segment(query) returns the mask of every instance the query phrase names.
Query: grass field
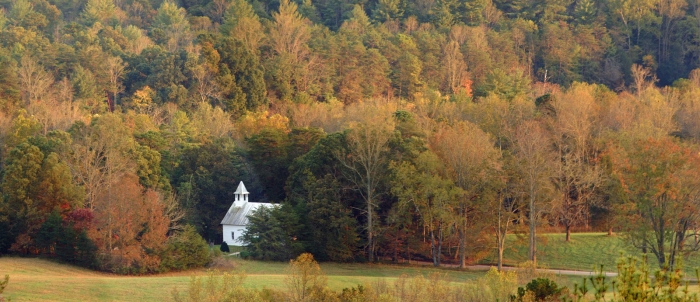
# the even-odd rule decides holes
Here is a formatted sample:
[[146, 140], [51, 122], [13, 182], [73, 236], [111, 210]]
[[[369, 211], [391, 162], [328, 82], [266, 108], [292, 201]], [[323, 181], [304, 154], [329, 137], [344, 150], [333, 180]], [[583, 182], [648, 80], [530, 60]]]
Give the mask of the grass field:
[[[565, 234], [549, 234], [541, 235], [538, 240], [538, 266], [548, 268], [557, 269], [590, 270], [603, 264], [606, 271], [616, 271], [616, 262], [621, 254], [629, 255], [642, 256], [641, 251], [626, 245], [619, 236], [609, 236], [605, 233], [573, 233], [570, 242], [565, 242]], [[526, 240], [513, 236], [508, 237], [507, 249], [504, 254], [504, 264], [509, 265], [516, 265], [528, 259], [528, 248]], [[700, 268], [700, 253], [683, 260], [685, 271], [694, 277], [695, 268]], [[649, 265], [652, 270], [658, 268], [656, 258], [651, 254], [648, 255]], [[492, 257], [480, 263], [495, 263], [495, 259]]]
[[[170, 300], [171, 293], [174, 288], [182, 289], [186, 287], [192, 275], [204, 275], [206, 270], [198, 270], [149, 276], [121, 276], [96, 272], [61, 264], [42, 259], [30, 258], [0, 257], [0, 276], [10, 275], [10, 283], [4, 295], [15, 301], [157, 301]], [[421, 274], [426, 275], [436, 271], [447, 274], [449, 281], [463, 281], [480, 277], [484, 272], [464, 272], [456, 270], [390, 265], [348, 264], [321, 264], [322, 268], [328, 277], [328, 284], [331, 289], [337, 290], [365, 283], [372, 283], [382, 279], [391, 282], [403, 274], [414, 276]], [[287, 266], [285, 263], [234, 260], [235, 270], [244, 270], [248, 276], [245, 282], [246, 287], [261, 288], [265, 287], [280, 289], [283, 285], [285, 270]]]
[[[5, 296], [17, 301], [168, 301], [174, 288], [185, 289], [192, 275], [206, 275], [206, 269], [149, 276], [122, 276], [98, 272], [35, 258], [0, 257], [0, 277], [9, 274], [11, 278]], [[560, 269], [591, 270], [595, 265], [604, 264], [607, 271], [616, 271], [615, 263], [621, 253], [639, 255], [639, 252], [626, 246], [620, 238], [615, 236], [611, 237], [601, 233], [572, 234], [572, 241], [568, 243], [564, 241], [564, 234], [549, 234], [541, 236], [538, 247], [538, 265], [549, 268]], [[321, 267], [328, 277], [328, 284], [331, 289], [335, 290], [367, 283], [372, 284], [380, 280], [390, 283], [402, 275], [415, 276], [420, 274], [425, 275], [435, 272], [446, 274], [448, 280], [459, 282], [476, 279], [484, 274], [483, 272], [461, 271], [454, 269], [436, 269], [425, 266], [388, 265], [382, 264], [348, 264], [322, 263]], [[248, 261], [230, 257], [234, 271], [245, 271], [247, 276], [245, 287], [282, 289], [287, 263]], [[527, 260], [527, 245], [515, 236], [510, 236], [509, 247], [505, 254], [506, 265], [515, 265]], [[684, 260], [686, 271], [691, 272], [693, 267], [700, 267], [700, 257], [695, 256]], [[581, 277], [560, 278], [556, 281], [566, 285], [571, 285], [575, 282], [580, 282]], [[656, 264], [654, 258], [650, 256], [650, 267], [655, 270]], [[487, 259], [481, 263], [488, 263], [492, 259]]]

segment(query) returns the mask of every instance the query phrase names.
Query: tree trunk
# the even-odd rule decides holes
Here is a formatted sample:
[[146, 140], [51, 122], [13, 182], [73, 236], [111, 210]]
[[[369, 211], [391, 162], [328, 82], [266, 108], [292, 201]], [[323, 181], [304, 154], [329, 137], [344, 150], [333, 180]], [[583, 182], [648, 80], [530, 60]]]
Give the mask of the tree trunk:
[[408, 234], [407, 233], [406, 240], [406, 253], [407, 263], [410, 264], [411, 262], [410, 245], [408, 238]]
[[433, 261], [433, 264], [436, 268], [439, 264], [438, 263], [436, 249], [435, 235], [433, 230], [430, 231], [431, 248], [431, 252]]
[[440, 266], [441, 260], [441, 252], [443, 240], [442, 227], [440, 223], [440, 227], [438, 231], [439, 233], [438, 239], [437, 258], [437, 265], [435, 266]]
[[498, 230], [497, 239], [497, 251], [498, 255], [497, 260], [497, 267], [499, 272], [501, 272], [503, 267], [503, 257], [505, 241], [503, 237], [505, 237], [505, 235], [502, 236], [500, 233], [500, 230]]
[[397, 229], [395, 241], [394, 246], [393, 261], [394, 263], [398, 263], [398, 259], [399, 241], [400, 231]]
[[[466, 218], [465, 220], [462, 226], [460, 226], [459, 231], [459, 254], [460, 262], [459, 267], [461, 268], [465, 268], [466, 251]], [[466, 213], [461, 213], [464, 215], [465, 219], [466, 217]], [[466, 212], [462, 208], [460, 211]]]
[[608, 232], [608, 236], [613, 236], [613, 228], [611, 227], [609, 227]]
[[498, 250], [498, 262], [497, 267], [498, 265], [498, 270], [500, 273], [503, 269], [503, 259], [504, 249], [503, 245], [501, 245]]
[[571, 232], [571, 226], [568, 224], [565, 225], [566, 234], [566, 238], [565, 240], [566, 242], [570, 242]]
[[374, 262], [374, 254], [373, 221], [373, 213], [372, 200], [371, 185], [368, 184], [367, 189], [368, 187], [367, 209], [367, 213], [368, 219], [367, 224], [368, 224], [367, 228], [368, 232], [368, 258], [369, 262]]
[[[535, 213], [534, 204], [535, 202], [534, 193], [531, 193], [530, 202], [530, 211], [529, 215], [530, 223], [529, 227], [530, 231], [529, 246], [529, 257], [533, 264], [533, 268], [536, 267], [536, 242]], [[533, 191], [535, 190], [531, 190], [531, 192]]]

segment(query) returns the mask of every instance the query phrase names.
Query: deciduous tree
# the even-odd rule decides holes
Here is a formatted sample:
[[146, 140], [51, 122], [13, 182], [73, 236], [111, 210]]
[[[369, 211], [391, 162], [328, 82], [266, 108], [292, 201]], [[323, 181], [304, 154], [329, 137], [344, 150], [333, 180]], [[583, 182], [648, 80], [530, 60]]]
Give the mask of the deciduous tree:
[[380, 181], [386, 173], [388, 145], [394, 125], [387, 116], [383, 116], [371, 111], [371, 105], [359, 114], [364, 114], [362, 123], [353, 124], [347, 135], [347, 154], [337, 152], [336, 156], [345, 169], [344, 175], [351, 181], [362, 196], [366, 204], [366, 211], [367, 253], [369, 261], [374, 262], [375, 244], [375, 226], [376, 222], [375, 211], [379, 201], [376, 195], [376, 190]]
[[455, 223], [455, 219], [460, 213], [458, 209], [458, 201], [462, 196], [463, 192], [451, 180], [443, 178], [440, 173], [443, 168], [439, 159], [434, 153], [427, 151], [417, 157], [415, 164], [406, 161], [392, 164], [392, 193], [398, 198], [399, 202], [404, 209], [411, 208], [417, 213], [421, 220], [422, 225], [426, 228], [430, 235], [431, 249], [431, 254], [434, 266], [439, 266], [441, 261], [442, 248], [444, 233], [451, 224]]
[[474, 124], [467, 122], [459, 122], [452, 126], [441, 125], [431, 140], [431, 147], [440, 157], [447, 167], [450, 178], [465, 192], [458, 204], [458, 220], [460, 267], [465, 266], [468, 225], [475, 224], [471, 221], [475, 214], [476, 204], [485, 201], [484, 198], [489, 198], [487, 192], [490, 183], [498, 176], [493, 173], [498, 166], [497, 161], [500, 156], [491, 137]]
[[545, 204], [548, 200], [548, 193], [551, 160], [549, 150], [551, 141], [545, 130], [538, 121], [524, 121], [517, 128], [514, 136], [515, 140], [514, 151], [523, 177], [522, 181], [523, 191], [528, 201], [529, 245], [528, 258], [536, 265], [537, 254], [536, 243], [536, 229], [540, 215], [546, 208]]
[[615, 147], [610, 152], [614, 169], [614, 175], [622, 185], [624, 193], [623, 202], [618, 209], [623, 228], [627, 232], [626, 239], [636, 247], [644, 250], [648, 249], [655, 255], [660, 267], [668, 266], [674, 268], [677, 258], [682, 255], [700, 248], [697, 241], [686, 240], [693, 234], [689, 232], [700, 216], [700, 178], [697, 174], [697, 168], [700, 163], [700, 158], [694, 146], [684, 146], [670, 138], [655, 139], [651, 138], [646, 140], [640, 139]]

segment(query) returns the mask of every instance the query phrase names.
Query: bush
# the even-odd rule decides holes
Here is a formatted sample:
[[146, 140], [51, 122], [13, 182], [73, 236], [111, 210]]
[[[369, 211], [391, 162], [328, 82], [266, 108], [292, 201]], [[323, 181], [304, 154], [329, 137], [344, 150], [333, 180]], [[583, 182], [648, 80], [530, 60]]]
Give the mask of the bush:
[[295, 260], [291, 260], [287, 271], [287, 275], [285, 279], [285, 284], [287, 288], [289, 301], [297, 301], [318, 300], [313, 297], [327, 296], [328, 292], [326, 289], [327, 279], [324, 274], [319, 265], [314, 259], [312, 254], [305, 253], [298, 256]]
[[161, 271], [178, 270], [184, 270], [204, 266], [211, 261], [211, 257], [209, 247], [204, 239], [198, 234], [193, 226], [187, 225], [182, 232], [169, 238], [167, 246], [161, 255]]
[[210, 271], [206, 277], [197, 277], [193, 276], [188, 286], [182, 294], [176, 289], [173, 290], [172, 295], [174, 301], [179, 302], [212, 301], [233, 301], [252, 302], [263, 301], [260, 292], [254, 289], [244, 288], [243, 283], [246, 277], [245, 273], [241, 272], [234, 274], [224, 273], [220, 275], [215, 271]]
[[6, 301], [5, 300], [2, 295], [2, 294], [4, 291], [9, 282], [9, 275], [5, 275], [4, 280], [5, 281], [0, 281], [0, 302]]
[[530, 294], [534, 297], [535, 301], [549, 301], [557, 297], [561, 293], [562, 289], [553, 281], [547, 278], [537, 278], [528, 283], [525, 288], [519, 287], [518, 290], [518, 296], [516, 301], [523, 301], [523, 297]]
[[[668, 269], [667, 265], [663, 269], [652, 272], [649, 268], [646, 255], [641, 258], [628, 256], [618, 259], [617, 263], [618, 275], [611, 283], [605, 275], [603, 265], [596, 271], [596, 275], [583, 279], [582, 284], [575, 284], [573, 291], [573, 297], [578, 301], [595, 301], [606, 301], [605, 298], [610, 296], [617, 297], [615, 301], [700, 301], [697, 293], [691, 293], [689, 289], [690, 282], [684, 280], [684, 275], [682, 269]], [[696, 278], [700, 279], [700, 272], [696, 271]], [[683, 267], [682, 261], [676, 265]]]
[[220, 246], [220, 251], [226, 253], [230, 253], [230, 250], [228, 245], [224, 240]]
[[487, 274], [477, 280], [477, 287], [483, 296], [482, 297], [483, 300], [496, 301], [508, 301], [511, 295], [517, 292], [517, 273], [513, 271], [507, 272], [499, 272], [495, 267], [491, 267]]
[[341, 300], [339, 301], [348, 302], [362, 301], [366, 300], [365, 288], [361, 285], [356, 286], [358, 287], [346, 288], [344, 288], [338, 297]]

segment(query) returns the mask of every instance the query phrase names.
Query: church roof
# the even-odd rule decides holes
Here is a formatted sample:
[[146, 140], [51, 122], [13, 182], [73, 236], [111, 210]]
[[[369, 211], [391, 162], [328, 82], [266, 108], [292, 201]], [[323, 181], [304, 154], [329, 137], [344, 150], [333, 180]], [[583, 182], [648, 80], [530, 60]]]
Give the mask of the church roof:
[[237, 190], [233, 193], [236, 194], [247, 194], [249, 193], [246, 188], [242, 181], [241, 180], [237, 188]]
[[[244, 226], [248, 224], [248, 216], [258, 209], [259, 207], [263, 206], [268, 208], [272, 208], [275, 204], [269, 203], [260, 203], [246, 202], [240, 207], [231, 207], [221, 222], [222, 225], [229, 225]], [[246, 187], [243, 187], [244, 192]], [[241, 188], [242, 182], [239, 188]]]

